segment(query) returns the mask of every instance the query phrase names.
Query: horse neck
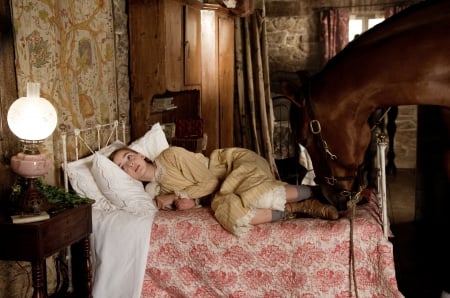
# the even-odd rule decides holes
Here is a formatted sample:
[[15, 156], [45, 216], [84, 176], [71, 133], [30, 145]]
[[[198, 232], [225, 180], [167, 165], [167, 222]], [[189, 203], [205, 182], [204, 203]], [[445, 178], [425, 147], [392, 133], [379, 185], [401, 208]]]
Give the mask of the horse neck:
[[[313, 108], [319, 121], [324, 122], [337, 122], [346, 123], [350, 121], [359, 122], [367, 120], [371, 113], [377, 108], [379, 104], [368, 97], [362, 85], [358, 88], [352, 88], [350, 84], [344, 84], [338, 76], [334, 78], [330, 76], [317, 78], [311, 85], [311, 100]], [[334, 87], [330, 86], [329, 82], [341, 82], [338, 86]]]
[[350, 110], [367, 113], [379, 108], [404, 105], [436, 105], [450, 107], [450, 57], [448, 53], [450, 48], [450, 38], [444, 38], [450, 24], [450, 1], [425, 1], [413, 9], [398, 14], [364, 33], [329, 61], [322, 71], [313, 78], [313, 100], [317, 105], [346, 106], [337, 111]]
[[[396, 61], [383, 61], [381, 49], [368, 49], [364, 51], [356, 51], [328, 65], [318, 74], [314, 78], [311, 85], [314, 105], [329, 107], [326, 111], [353, 113], [366, 117], [379, 108], [386, 108], [391, 106], [412, 105], [434, 105], [450, 107], [450, 68], [446, 65], [450, 65], [450, 57], [445, 50], [438, 49], [426, 59], [419, 59], [411, 57], [404, 57], [410, 61], [414, 59], [419, 60], [413, 65], [404, 65], [400, 68]], [[444, 48], [450, 49], [450, 38]], [[366, 58], [368, 52], [372, 54], [370, 59]]]

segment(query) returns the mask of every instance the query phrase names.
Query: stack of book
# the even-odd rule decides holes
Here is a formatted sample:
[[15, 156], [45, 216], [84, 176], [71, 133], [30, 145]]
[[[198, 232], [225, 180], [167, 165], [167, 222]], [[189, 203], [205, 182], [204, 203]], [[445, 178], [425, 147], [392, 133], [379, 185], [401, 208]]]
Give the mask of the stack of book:
[[153, 98], [152, 105], [152, 112], [158, 112], [165, 111], [177, 108], [178, 107], [173, 104], [173, 97], [164, 97], [160, 98]]

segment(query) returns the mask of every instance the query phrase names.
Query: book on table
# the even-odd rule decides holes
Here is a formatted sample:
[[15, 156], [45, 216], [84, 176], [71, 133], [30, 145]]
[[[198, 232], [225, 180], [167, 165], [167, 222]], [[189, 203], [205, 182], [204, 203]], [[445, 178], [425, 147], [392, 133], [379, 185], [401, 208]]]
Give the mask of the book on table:
[[12, 222], [16, 224], [29, 223], [33, 222], [42, 221], [50, 218], [49, 214], [46, 212], [44, 211], [38, 214], [25, 214], [13, 215], [11, 216]]

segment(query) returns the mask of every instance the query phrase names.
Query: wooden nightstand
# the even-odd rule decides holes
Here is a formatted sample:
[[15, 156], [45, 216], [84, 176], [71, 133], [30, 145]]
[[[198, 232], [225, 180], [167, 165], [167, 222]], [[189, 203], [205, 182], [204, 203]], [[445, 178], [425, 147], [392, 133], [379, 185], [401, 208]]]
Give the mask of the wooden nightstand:
[[27, 261], [32, 262], [32, 281], [34, 290], [33, 298], [47, 297], [46, 258], [72, 245], [72, 253], [73, 284], [75, 292], [75, 297], [92, 297], [92, 278], [90, 254], [90, 241], [89, 237], [92, 231], [92, 216], [90, 204], [85, 204], [77, 207], [65, 210], [44, 221], [22, 224], [12, 224], [9, 217], [3, 213], [0, 216], [0, 236], [2, 240], [0, 247], [0, 260]]

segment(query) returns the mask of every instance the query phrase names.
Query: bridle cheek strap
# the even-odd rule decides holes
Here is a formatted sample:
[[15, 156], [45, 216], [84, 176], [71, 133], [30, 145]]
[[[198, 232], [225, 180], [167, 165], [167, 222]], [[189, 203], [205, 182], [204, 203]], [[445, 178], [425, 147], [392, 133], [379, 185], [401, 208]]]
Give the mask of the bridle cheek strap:
[[[357, 175], [354, 176], [336, 177], [333, 174], [332, 169], [329, 163], [329, 159], [336, 163], [340, 166], [347, 169], [353, 170], [354, 168], [339, 161], [337, 156], [331, 152], [326, 141], [323, 138], [321, 133], [322, 131], [320, 121], [316, 119], [311, 94], [311, 86], [309, 81], [305, 85], [303, 90], [305, 99], [306, 107], [307, 112], [310, 118], [309, 127], [317, 146], [320, 148], [323, 154], [323, 160], [322, 160], [324, 168], [328, 168], [329, 177], [323, 176], [322, 181], [331, 186], [336, 187], [339, 181], [350, 181], [355, 179]], [[349, 190], [339, 190], [342, 191], [340, 192]], [[355, 168], [355, 173], [357, 172]]]
[[321, 134], [321, 127], [320, 122], [316, 119], [310, 120], [310, 130], [313, 135], [317, 145], [322, 150], [325, 162], [330, 174], [329, 177], [323, 177], [322, 182], [324, 182], [331, 186], [335, 186], [338, 181], [351, 181], [358, 175], [352, 176], [337, 177], [332, 174], [332, 170], [328, 162], [328, 158], [329, 159], [335, 162], [340, 166], [347, 169], [355, 169], [352, 167], [344, 164], [339, 161], [336, 155], [331, 152], [326, 141], [323, 138]]

